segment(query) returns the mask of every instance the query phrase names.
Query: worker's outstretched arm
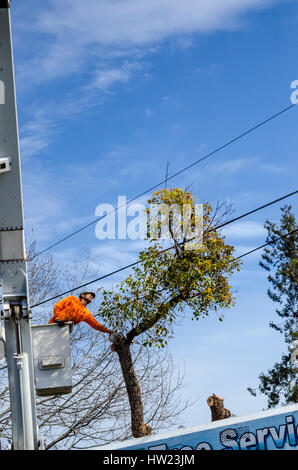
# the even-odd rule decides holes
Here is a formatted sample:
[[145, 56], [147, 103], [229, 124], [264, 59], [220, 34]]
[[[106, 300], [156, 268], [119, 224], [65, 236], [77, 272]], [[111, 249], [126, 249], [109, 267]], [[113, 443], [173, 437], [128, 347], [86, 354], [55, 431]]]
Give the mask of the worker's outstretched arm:
[[112, 333], [112, 331], [99, 323], [86, 308], [84, 308], [84, 312], [83, 321], [84, 321], [88, 324], [94, 329], [105, 333]]

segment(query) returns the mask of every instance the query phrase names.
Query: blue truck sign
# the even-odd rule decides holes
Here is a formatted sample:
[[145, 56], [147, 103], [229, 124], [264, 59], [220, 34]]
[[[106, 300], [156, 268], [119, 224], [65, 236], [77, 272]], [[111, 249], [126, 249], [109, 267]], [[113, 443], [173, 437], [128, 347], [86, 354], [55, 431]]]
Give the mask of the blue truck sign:
[[183, 428], [163, 434], [144, 437], [127, 440], [120, 443], [103, 446], [98, 448], [104, 450], [148, 450], [152, 451], [157, 450], [298, 450], [298, 404], [295, 404], [240, 417], [232, 417], [227, 419], [216, 421], [206, 425], [201, 425], [189, 428]]

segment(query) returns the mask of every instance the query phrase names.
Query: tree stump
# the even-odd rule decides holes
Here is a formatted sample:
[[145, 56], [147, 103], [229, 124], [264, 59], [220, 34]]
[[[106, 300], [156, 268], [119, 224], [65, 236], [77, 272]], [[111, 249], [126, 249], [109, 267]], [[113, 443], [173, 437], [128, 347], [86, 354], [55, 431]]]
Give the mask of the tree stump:
[[212, 421], [228, 418], [231, 416], [231, 412], [227, 409], [224, 406], [224, 399], [217, 396], [217, 395], [214, 394], [208, 398], [207, 403], [209, 406], [211, 411], [211, 415]]

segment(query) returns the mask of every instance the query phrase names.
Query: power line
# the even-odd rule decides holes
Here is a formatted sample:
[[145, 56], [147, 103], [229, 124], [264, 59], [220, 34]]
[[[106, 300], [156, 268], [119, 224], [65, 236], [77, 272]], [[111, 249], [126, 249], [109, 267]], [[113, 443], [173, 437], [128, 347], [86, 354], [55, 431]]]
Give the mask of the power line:
[[298, 193], [298, 190], [295, 191], [288, 194], [263, 205], [257, 208], [235, 218], [216, 227], [210, 230], [213, 230], [221, 228], [231, 223], [241, 219], [258, 211], [265, 208], [270, 206], [285, 199], [294, 195]]
[[[240, 259], [251, 254], [252, 253], [257, 251], [281, 239], [285, 238], [297, 232], [298, 232], [298, 229], [295, 230], [290, 232], [274, 239], [268, 242], [249, 251], [235, 258], [236, 259]], [[57, 297], [53, 297], [55, 298], [49, 299], [43, 302], [32, 306], [31, 308], [33, 308], [39, 306], [48, 301], [56, 299]], [[67, 293], [71, 292], [77, 289], [73, 289], [73, 290], [67, 292]], [[129, 301], [125, 303], [125, 305], [131, 302]], [[60, 294], [58, 297], [59, 297], [64, 294]], [[110, 275], [113, 274], [112, 272]], [[142, 298], [139, 299], [142, 300]], [[92, 281], [95, 282], [97, 281]], [[94, 315], [97, 316], [99, 315]]]
[[[286, 234], [272, 240], [266, 243], [247, 252], [235, 258], [236, 259], [240, 259], [269, 245], [281, 239], [285, 238], [290, 235], [295, 233], [298, 232], [298, 229], [295, 230], [290, 232]], [[132, 302], [131, 300], [126, 302], [121, 306], [131, 303]], [[116, 310], [120, 307], [113, 307], [115, 308], [111, 308], [110, 311]], [[141, 297], [137, 300], [142, 300], [147, 297], [145, 296]], [[96, 313], [95, 317], [100, 315]]]
[[[284, 235], [274, 239], [258, 247], [235, 258], [236, 259], [240, 259], [250, 254], [267, 246], [273, 243], [294, 233], [298, 232], [298, 229], [295, 230], [290, 232]], [[200, 294], [197, 294], [190, 298], [191, 299], [192, 299], [198, 296]], [[111, 310], [113, 310], [112, 308]], [[97, 314], [96, 316], [98, 316]], [[231, 263], [231, 260], [230, 261]]]
[[[41, 305], [77, 290], [81, 289], [89, 285], [104, 279], [127, 269], [135, 266], [141, 263], [141, 259], [132, 263], [100, 277], [69, 290], [59, 294], [53, 297], [32, 306], [31, 308], [33, 308]], [[272, 201], [255, 209], [219, 225], [208, 230], [207, 233], [221, 228], [234, 222], [239, 220], [244, 217], [276, 203], [297, 193], [297, 190], [293, 192]], [[172, 249], [177, 245], [174, 245], [160, 252], [159, 252], [157, 256]], [[193, 238], [187, 241], [189, 242], [193, 240]], [[179, 245], [184, 243], [186, 242], [180, 242]]]
[[277, 241], [295, 233], [298, 232], [298, 229], [294, 230], [272, 240], [260, 246], [245, 253], [237, 257], [236, 259], [240, 259], [248, 255], [265, 247]]
[[31, 261], [42, 254], [60, 244], [79, 233], [98, 222], [109, 215], [115, 213], [121, 208], [126, 206], [137, 199], [150, 192], [157, 188], [163, 184], [174, 178], [210, 157], [244, 137], [286, 112], [295, 106], [295, 104], [291, 104], [291, 105], [285, 108], [242, 133], [238, 136], [227, 142], [206, 155], [178, 171], [170, 176], [167, 175], [165, 179], [157, 184], [148, 189], [136, 196], [104, 215], [98, 218], [76, 230], [56, 242], [45, 249], [38, 253], [27, 261]]

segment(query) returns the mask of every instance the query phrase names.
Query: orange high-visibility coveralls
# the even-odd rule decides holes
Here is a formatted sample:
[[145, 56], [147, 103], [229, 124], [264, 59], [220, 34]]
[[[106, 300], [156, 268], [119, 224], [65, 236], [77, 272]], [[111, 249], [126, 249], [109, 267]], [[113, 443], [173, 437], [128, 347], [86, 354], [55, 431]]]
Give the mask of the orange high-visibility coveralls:
[[110, 333], [110, 330], [98, 323], [86, 307], [82, 305], [80, 300], [74, 296], [70, 296], [63, 299], [57, 303], [54, 307], [54, 316], [50, 319], [49, 323], [55, 323], [55, 320], [68, 321], [72, 321], [75, 325], [83, 321], [84, 321], [90, 325], [94, 329], [99, 331], [104, 332]]

